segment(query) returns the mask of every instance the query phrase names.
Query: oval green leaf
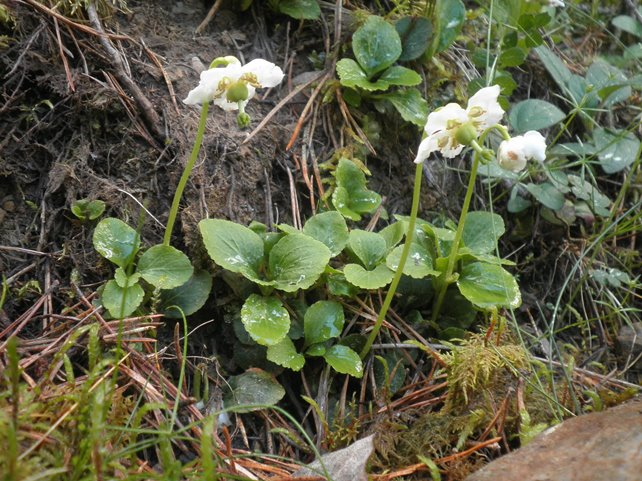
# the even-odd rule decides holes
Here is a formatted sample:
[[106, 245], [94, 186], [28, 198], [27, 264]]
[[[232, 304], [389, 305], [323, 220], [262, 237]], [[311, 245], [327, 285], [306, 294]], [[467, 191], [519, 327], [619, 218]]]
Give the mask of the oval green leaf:
[[384, 71], [379, 80], [395, 86], [414, 86], [421, 83], [421, 76], [415, 71], [405, 67], [399, 66], [393, 66]]
[[480, 254], [484, 254], [494, 251], [497, 245], [497, 241], [505, 232], [504, 220], [498, 215], [493, 213], [481, 211], [474, 211], [467, 214], [463, 231], [462, 238], [465, 246], [475, 253]]
[[305, 362], [304, 356], [298, 353], [291, 339], [287, 336], [278, 343], [267, 347], [267, 359], [272, 362], [279, 365], [295, 371], [299, 371], [304, 366]]
[[318, 301], [309, 307], [306, 311], [304, 317], [304, 324], [305, 342], [307, 346], [324, 342], [328, 340], [339, 336], [344, 325], [345, 319], [344, 313], [342, 305], [334, 301]]
[[419, 16], [412, 17], [408, 16], [400, 19], [394, 24], [402, 43], [402, 52], [398, 60], [403, 61], [415, 60], [421, 56], [426, 50], [430, 43], [430, 39], [432, 34], [432, 24], [427, 18]]
[[366, 72], [369, 77], [384, 70], [394, 63], [400, 56], [402, 52], [402, 48], [401, 41], [397, 32], [393, 26], [382, 18], [374, 15], [368, 18], [362, 27], [358, 28], [353, 36], [352, 43], [353, 52], [359, 64]]
[[113, 218], [107, 218], [100, 221], [95, 228], [93, 236], [93, 243], [94, 247], [99, 254], [113, 263], [121, 267], [125, 268], [132, 262], [134, 257], [140, 246], [140, 239], [138, 234], [135, 230], [119, 219]]
[[290, 328], [290, 317], [288, 312], [283, 306], [280, 300], [275, 297], [265, 297], [255, 294], [251, 294], [245, 302], [241, 310], [241, 320], [247, 332], [258, 344], [266, 346], [274, 345], [280, 342], [287, 334]]
[[334, 345], [327, 350], [323, 357], [334, 370], [340, 373], [347, 374], [357, 378], [361, 378], [363, 374], [363, 364], [358, 354], [347, 346], [339, 345]]
[[347, 281], [354, 285], [363, 289], [377, 289], [385, 286], [389, 284], [394, 276], [394, 273], [384, 264], [379, 264], [372, 270], [366, 270], [361, 265], [355, 264], [347, 264], [344, 268], [344, 274]]
[[[433, 260], [431, 254], [426, 247], [418, 243], [413, 242], [410, 247], [410, 250], [403, 270], [403, 274], [416, 279], [421, 279], [429, 275], [437, 276], [441, 273], [433, 269]], [[386, 264], [389, 269], [396, 272], [399, 264], [404, 245], [399, 245], [386, 257]]]
[[334, 206], [344, 217], [357, 221], [361, 219], [361, 214], [370, 213], [377, 209], [381, 202], [381, 196], [377, 193], [367, 189], [366, 177], [364, 173], [355, 163], [350, 160], [345, 158], [341, 158], [335, 171], [336, 187], [332, 197], [332, 202]]
[[[277, 404], [285, 395], [285, 390], [276, 380], [274, 376], [258, 368], [252, 368], [240, 375], [230, 377], [225, 384], [229, 389], [224, 395], [224, 404], [226, 408], [238, 406], [246, 406], [242, 409], [236, 409], [235, 412], [249, 412], [262, 409]], [[252, 405], [256, 405], [256, 407], [249, 407]]]
[[269, 256], [269, 270], [272, 280], [271, 285], [278, 289], [288, 292], [293, 292], [299, 289], [306, 289], [314, 284], [324, 271], [331, 257], [330, 251], [326, 245], [304, 234], [290, 234], [279, 240], [272, 249]]
[[410, 122], [420, 127], [425, 125], [428, 114], [428, 105], [426, 101], [418, 90], [414, 88], [407, 88], [387, 93], [380, 97], [389, 101], [405, 121]]
[[529, 193], [539, 202], [546, 207], [553, 210], [560, 210], [564, 205], [564, 195], [552, 184], [548, 182], [545, 182], [541, 184], [534, 184], [530, 183], [525, 186]]
[[512, 108], [509, 115], [509, 120], [510, 124], [517, 133], [523, 133], [532, 130], [541, 130], [552, 126], [563, 120], [567, 115], [554, 105], [543, 100], [535, 99], [528, 99], [515, 104]]
[[337, 256], [344, 248], [348, 240], [348, 228], [344, 218], [341, 214], [335, 211], [330, 211], [315, 215], [307, 220], [303, 228], [303, 233], [321, 242], [327, 246], [331, 253], [332, 257]]
[[321, 11], [317, 0], [279, 0], [276, 4], [279, 12], [287, 15], [295, 19], [302, 20], [307, 19], [311, 20], [319, 18]]
[[382, 261], [387, 251], [387, 245], [386, 241], [380, 234], [359, 229], [355, 229], [350, 232], [348, 242], [348, 246], [361, 262], [367, 270], [371, 270]]
[[610, 174], [618, 172], [626, 168], [632, 164], [637, 157], [640, 146], [640, 140], [632, 133], [621, 130], [611, 132], [599, 127], [594, 130], [593, 135], [594, 143], [598, 153], [598, 158], [602, 169], [605, 173]]
[[258, 272], [264, 256], [264, 245], [260, 236], [250, 229], [230, 221], [219, 219], [207, 219], [199, 222], [199, 228], [206, 248], [209, 255], [216, 264], [230, 271], [238, 273], [255, 282], [260, 281]]
[[144, 289], [138, 284], [133, 284], [126, 288], [120, 287], [115, 280], [111, 280], [106, 283], [101, 296], [101, 301], [104, 307], [108, 310], [110, 315], [114, 318], [120, 319], [129, 316], [139, 307], [143, 300], [144, 296]]
[[163, 289], [171, 289], [182, 285], [187, 282], [193, 273], [193, 268], [189, 259], [186, 255], [174, 247], [163, 245], [156, 245], [147, 250], [141, 257], [138, 263], [137, 270], [144, 279], [155, 287]]
[[176, 288], [161, 291], [161, 308], [164, 312], [165, 316], [171, 318], [181, 318], [183, 315], [188, 316], [194, 313], [203, 307], [209, 297], [212, 286], [212, 277], [210, 273], [204, 270], [196, 270], [186, 283]]
[[467, 265], [460, 271], [460, 275], [457, 281], [457, 284], [462, 295], [476, 306], [483, 309], [500, 307], [515, 308], [521, 306], [521, 295], [518, 284], [515, 279], [508, 271], [497, 265], [476, 262]]
[[342, 59], [336, 64], [336, 69], [342, 86], [352, 88], [359, 88], [368, 91], [387, 90], [390, 85], [388, 82], [380, 79], [373, 82], [370, 81], [365, 71], [352, 59]]

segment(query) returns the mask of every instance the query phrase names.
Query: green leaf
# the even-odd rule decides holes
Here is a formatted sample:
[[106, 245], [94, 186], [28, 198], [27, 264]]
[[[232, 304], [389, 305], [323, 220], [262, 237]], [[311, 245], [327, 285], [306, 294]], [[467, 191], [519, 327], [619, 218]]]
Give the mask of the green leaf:
[[598, 126], [593, 133], [593, 140], [597, 150], [601, 168], [605, 173], [610, 174], [618, 172], [630, 166], [636, 159], [640, 145], [640, 141], [633, 133], [620, 130], [608, 131]]
[[180, 286], [186, 282], [193, 275], [193, 268], [189, 259], [186, 255], [174, 247], [163, 245], [155, 245], [148, 249], [141, 257], [138, 263], [137, 270], [144, 279], [155, 287], [163, 289], [169, 289]]
[[299, 289], [306, 289], [314, 284], [324, 271], [332, 254], [326, 245], [304, 234], [291, 234], [284, 237], [275, 244], [269, 255], [269, 270], [273, 287], [288, 292], [293, 292]]
[[503, 220], [499, 215], [493, 213], [481, 211], [476, 211], [467, 213], [465, 221], [462, 237], [465, 246], [475, 253], [480, 254], [490, 253], [496, 249], [498, 239], [505, 233], [505, 228]]
[[118, 319], [126, 317], [130, 315], [139, 307], [143, 300], [144, 296], [144, 289], [138, 284], [133, 284], [126, 288], [120, 287], [115, 280], [109, 280], [105, 286], [101, 295], [101, 301], [103, 305], [109, 312], [111, 316]]
[[365, 71], [369, 77], [384, 70], [393, 64], [400, 56], [402, 52], [401, 41], [397, 32], [393, 26], [382, 18], [374, 15], [368, 18], [362, 27], [361, 27], [354, 33], [352, 41], [352, 46], [354, 54], [359, 64]]
[[564, 195], [552, 184], [548, 182], [540, 184], [534, 184], [530, 183], [525, 186], [529, 193], [539, 202], [543, 205], [553, 210], [558, 210], [562, 208], [564, 204]]
[[407, 223], [401, 222], [398, 221], [383, 228], [379, 233], [383, 238], [386, 242], [387, 249], [388, 251], [395, 247], [403, 238], [405, 234], [405, 230], [407, 229]]
[[277, 404], [285, 395], [285, 389], [275, 380], [274, 376], [258, 368], [252, 368], [240, 375], [230, 377], [225, 384], [229, 389], [224, 396], [224, 404], [226, 408], [231, 408], [237, 406], [258, 405], [254, 408], [248, 407], [241, 410], [237, 409], [236, 412], [249, 412], [261, 409]]
[[321, 11], [317, 0], [278, 0], [277, 7], [278, 11], [293, 18], [302, 20], [307, 19], [313, 20], [319, 18]]
[[132, 262], [134, 257], [140, 246], [140, 239], [138, 233], [132, 228], [120, 220], [115, 218], [107, 218], [100, 221], [95, 228], [93, 236], [93, 243], [94, 247], [99, 254], [113, 263], [121, 267], [125, 268]]
[[569, 175], [568, 178], [571, 184], [571, 189], [574, 195], [578, 198], [587, 201], [593, 212], [598, 215], [605, 217], [610, 214], [609, 208], [611, 203], [610, 199], [600, 192], [598, 188], [593, 185], [589, 182], [575, 175]]
[[630, 16], [626, 15], [620, 15], [613, 18], [612, 23], [615, 27], [628, 33], [638, 37], [642, 39], [642, 24], [634, 18]]
[[365, 174], [355, 163], [350, 160], [345, 158], [341, 158], [335, 171], [336, 183], [336, 187], [332, 197], [332, 202], [335, 208], [345, 217], [355, 221], [360, 220], [362, 214], [374, 212], [381, 203], [381, 196], [375, 192], [367, 189]]
[[[433, 260], [430, 251], [424, 246], [416, 242], [412, 242], [408, 256], [403, 270], [403, 274], [419, 280], [429, 275], [437, 276], [441, 273], [433, 269]], [[398, 268], [404, 245], [399, 245], [386, 257], [386, 264], [389, 269], [396, 272]]]
[[339, 345], [335, 345], [330, 347], [323, 356], [330, 366], [337, 372], [350, 375], [357, 378], [361, 378], [363, 374], [363, 364], [358, 354], [347, 346]]
[[98, 200], [81, 199], [74, 202], [71, 208], [72, 213], [80, 220], [95, 220], [103, 214], [105, 210], [105, 202]]
[[304, 366], [305, 360], [304, 356], [298, 353], [291, 339], [287, 336], [278, 343], [267, 347], [267, 359], [272, 362], [279, 365], [290, 369], [294, 371], [299, 371]]
[[329, 293], [334, 296], [352, 298], [356, 296], [360, 291], [352, 284], [347, 281], [342, 271], [336, 271], [338, 272], [333, 272], [327, 275], [326, 282]]
[[505, 50], [500, 54], [499, 59], [499, 64], [500, 68], [515, 67], [521, 65], [525, 61], [528, 51], [520, 47], [513, 47]]
[[315, 215], [307, 220], [303, 228], [303, 233], [321, 242], [327, 246], [331, 253], [332, 257], [337, 256], [344, 248], [348, 239], [348, 228], [344, 218], [339, 212], [334, 211], [330, 211]]
[[360, 88], [367, 91], [386, 90], [389, 88], [390, 84], [384, 80], [379, 79], [374, 82], [370, 81], [366, 73], [354, 60], [345, 58], [337, 62], [336, 69], [342, 86], [352, 88]]
[[518, 284], [513, 276], [500, 266], [476, 262], [465, 266], [460, 272], [457, 284], [462, 295], [476, 306], [483, 309], [499, 307], [516, 308], [521, 305], [521, 296]]
[[324, 344], [317, 344], [309, 347], [304, 353], [308, 356], [318, 357], [322, 356], [326, 353], [327, 349]]
[[114, 279], [121, 288], [125, 288], [132, 285], [137, 283], [141, 276], [139, 272], [134, 272], [131, 276], [127, 276], [126, 271], [122, 267], [118, 267], [114, 274]]
[[199, 229], [203, 238], [204, 244], [210, 257], [220, 266], [230, 271], [238, 273], [255, 282], [259, 281], [259, 271], [264, 255], [264, 246], [262, 238], [250, 229], [230, 221], [218, 219], [207, 219], [199, 222]]
[[160, 295], [161, 303], [161, 308], [167, 318], [181, 318], [183, 315], [188, 316], [194, 313], [203, 307], [209, 297], [212, 286], [212, 277], [210, 273], [204, 270], [196, 270], [186, 283], [173, 289], [166, 290], [162, 290]]
[[311, 345], [324, 342], [340, 335], [344, 325], [345, 319], [342, 305], [334, 301], [318, 301], [309, 307], [305, 313], [304, 318], [304, 323], [305, 341], [306, 345]]
[[528, 99], [515, 104], [512, 108], [509, 115], [509, 121], [514, 130], [518, 133], [523, 133], [530, 130], [541, 130], [552, 126], [563, 120], [567, 116], [559, 108], [545, 101], [537, 99]]
[[241, 310], [241, 320], [246, 330], [250, 335], [254, 341], [261, 345], [268, 346], [277, 344], [286, 336], [290, 328], [290, 319], [288, 311], [284, 308], [280, 300], [275, 297], [265, 297], [255, 294], [251, 294], [245, 302]]
[[361, 262], [365, 268], [369, 270], [373, 268], [382, 261], [387, 252], [387, 245], [385, 240], [380, 234], [353, 228], [349, 235], [348, 246]]
[[412, 123], [420, 127], [425, 125], [428, 114], [428, 106], [426, 101], [418, 90], [413, 88], [402, 89], [379, 96], [380, 98], [390, 101], [404, 120]]
[[580, 104], [586, 91], [586, 83], [584, 78], [572, 73], [560, 58], [545, 45], [541, 45], [534, 50], [540, 58], [545, 67], [551, 75], [554, 80], [560, 88], [562, 92], [568, 93], [576, 106]]
[[432, 35], [432, 24], [428, 18], [416, 16], [414, 17], [409, 16], [399, 19], [395, 24], [395, 28], [401, 40], [402, 46], [402, 52], [398, 60], [401, 61], [408, 61], [417, 59], [425, 52], [430, 43], [430, 39]]
[[[609, 63], [600, 59], [596, 59], [589, 68], [586, 75], [586, 80], [593, 88], [592, 95], [598, 97], [603, 102], [603, 106], [608, 107], [624, 102], [633, 94], [627, 78], [623, 72]], [[596, 98], [593, 102], [597, 104], [600, 102]]]
[[392, 66], [383, 72], [379, 80], [395, 86], [414, 86], [421, 83], [421, 76], [415, 71], [405, 67], [399, 66]]
[[440, 53], [448, 48], [454, 41], [459, 34], [465, 20], [466, 12], [466, 8], [461, 0], [437, 0], [435, 7], [436, 14], [435, 23], [435, 33], [431, 49], [432, 54]]
[[520, 190], [519, 185], [515, 185], [511, 191], [510, 197], [507, 204], [507, 210], [511, 213], [518, 213], [523, 211], [530, 207], [532, 204], [531, 200], [526, 199], [520, 195]]
[[361, 265], [355, 264], [348, 264], [344, 266], [344, 274], [347, 281], [354, 285], [363, 289], [377, 289], [385, 286], [391, 282], [395, 274], [384, 264], [379, 264], [372, 270], [366, 270]]

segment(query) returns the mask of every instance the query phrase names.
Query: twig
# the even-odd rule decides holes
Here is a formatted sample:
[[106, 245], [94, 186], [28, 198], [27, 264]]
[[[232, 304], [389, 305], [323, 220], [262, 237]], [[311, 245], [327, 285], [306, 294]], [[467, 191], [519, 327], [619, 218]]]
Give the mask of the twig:
[[214, 17], [217, 12], [220, 8], [224, 0], [216, 0], [214, 4], [210, 9], [207, 14], [205, 18], [198, 26], [195, 31], [195, 34], [200, 34], [211, 21]]
[[304, 83], [300, 85], [291, 92], [284, 98], [272, 109], [252, 132], [243, 140], [242, 144], [246, 143], [254, 137], [271, 119], [285, 105], [294, 97], [311, 84], [324, 75], [328, 75], [325, 71], [321, 71]]
[[96, 10], [94, 2], [90, 2], [87, 8], [87, 12], [90, 20], [95, 30], [101, 33], [100, 41], [112, 61], [116, 75], [121, 83], [122, 82], [132, 95], [141, 109], [144, 120], [155, 136], [159, 139], [164, 139], [164, 130], [160, 127], [161, 123], [160, 119], [150, 102], [135, 82], [127, 75], [124, 62], [120, 53], [112, 44], [110, 40], [104, 31]]

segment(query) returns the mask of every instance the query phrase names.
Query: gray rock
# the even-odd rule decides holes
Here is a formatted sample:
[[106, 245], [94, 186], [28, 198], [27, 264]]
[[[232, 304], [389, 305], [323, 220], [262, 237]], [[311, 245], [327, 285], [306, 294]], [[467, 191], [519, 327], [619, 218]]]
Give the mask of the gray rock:
[[638, 398], [627, 403], [602, 412], [591, 413], [568, 420], [544, 432], [526, 446], [492, 462], [480, 470], [467, 477], [465, 481], [623, 481], [642, 481], [642, 399]]

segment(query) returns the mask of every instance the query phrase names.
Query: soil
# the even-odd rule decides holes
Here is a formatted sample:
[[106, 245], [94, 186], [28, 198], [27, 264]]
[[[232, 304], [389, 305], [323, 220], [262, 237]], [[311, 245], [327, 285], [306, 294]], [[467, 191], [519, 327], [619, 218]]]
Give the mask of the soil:
[[[276, 62], [288, 75], [284, 86], [262, 94], [248, 106], [253, 130], [286, 94], [315, 72], [312, 55], [323, 51], [331, 33], [322, 22], [300, 29], [298, 23], [254, 7], [244, 13], [222, 9], [199, 35], [194, 33], [210, 7], [200, 2], [163, 0], [152, 2], [129, 1], [126, 10], [102, 19], [106, 32], [116, 32], [123, 40], [111, 39], [125, 61], [124, 69], [149, 101], [158, 121], [155, 125], [146, 120], [143, 109], [117, 75], [119, 70], [97, 36], [85, 33], [79, 28], [91, 23], [81, 17], [75, 24], [64, 23], [33, 2], [10, 3], [18, 23], [8, 33], [12, 40], [0, 56], [3, 81], [0, 115], [0, 247], [0, 269], [14, 287], [25, 286], [31, 278], [40, 282], [25, 289], [22, 298], [10, 298], [4, 308], [10, 318], [31, 302], [38, 291], [69, 287], [72, 272], [75, 280], [90, 288], [110, 275], [108, 266], [95, 253], [90, 242], [94, 223], [78, 221], [69, 209], [77, 199], [100, 199], [107, 203], [106, 215], [117, 217], [134, 226], [142, 223], [142, 240], [150, 245], [160, 242], [175, 187], [191, 149], [200, 111], [180, 102], [197, 83], [199, 71], [215, 57], [233, 54], [244, 61], [259, 57]], [[321, 164], [331, 158], [335, 148], [342, 147], [348, 134], [337, 107], [316, 104], [291, 151], [285, 149], [312, 89], [305, 89], [286, 104], [246, 143], [247, 132], [237, 128], [234, 114], [211, 110], [200, 158], [184, 195], [181, 214], [181, 232], [176, 229], [174, 245], [185, 246], [196, 263], [202, 257], [194, 226], [201, 218], [227, 218], [247, 225], [252, 219], [269, 225], [292, 221], [293, 212], [304, 218], [311, 213], [308, 190], [300, 173], [301, 157]], [[388, 212], [409, 212], [412, 165], [408, 160], [419, 133], [399, 123], [386, 123], [384, 139], [377, 145], [378, 155], [368, 158], [368, 167], [375, 173], [370, 187], [384, 195]], [[327, 126], [332, 124], [334, 132], [328, 136]], [[426, 197], [425, 207], [435, 202]], [[292, 195], [298, 200], [293, 211]]]

